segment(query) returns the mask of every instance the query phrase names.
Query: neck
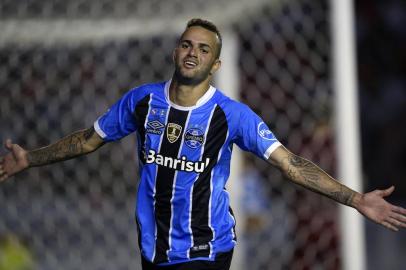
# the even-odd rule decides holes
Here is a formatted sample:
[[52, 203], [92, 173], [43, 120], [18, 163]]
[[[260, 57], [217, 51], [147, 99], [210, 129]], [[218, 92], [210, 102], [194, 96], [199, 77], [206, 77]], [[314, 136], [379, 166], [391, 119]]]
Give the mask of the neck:
[[210, 87], [209, 80], [205, 80], [197, 85], [186, 85], [181, 83], [173, 77], [169, 89], [169, 97], [172, 102], [176, 104], [184, 107], [188, 107], [196, 105], [197, 101], [208, 91]]

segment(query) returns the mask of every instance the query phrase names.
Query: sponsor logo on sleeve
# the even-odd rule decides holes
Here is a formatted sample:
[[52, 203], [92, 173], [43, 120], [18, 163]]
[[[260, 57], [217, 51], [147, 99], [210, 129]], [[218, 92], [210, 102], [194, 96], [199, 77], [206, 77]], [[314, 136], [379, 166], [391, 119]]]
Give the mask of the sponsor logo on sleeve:
[[201, 147], [201, 146], [204, 142], [204, 133], [201, 129], [195, 128], [191, 128], [187, 130], [184, 136], [186, 145], [191, 148], [194, 149]]
[[270, 131], [264, 122], [261, 122], [258, 124], [257, 131], [261, 138], [262, 138], [266, 140], [275, 140], [275, 139], [272, 132]]

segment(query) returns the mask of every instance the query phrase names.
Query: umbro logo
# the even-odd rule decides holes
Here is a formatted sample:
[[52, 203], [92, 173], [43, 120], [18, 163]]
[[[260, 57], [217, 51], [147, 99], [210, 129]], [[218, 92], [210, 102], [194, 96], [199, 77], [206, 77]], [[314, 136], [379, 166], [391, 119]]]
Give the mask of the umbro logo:
[[155, 121], [148, 122], [147, 125], [149, 127], [155, 129], [159, 129], [164, 127], [164, 125], [160, 122], [157, 120], [153, 120]]
[[157, 120], [153, 120], [155, 121], [148, 122], [147, 125], [146, 132], [149, 133], [153, 134], [160, 135], [162, 134], [162, 130], [165, 126], [159, 121]]

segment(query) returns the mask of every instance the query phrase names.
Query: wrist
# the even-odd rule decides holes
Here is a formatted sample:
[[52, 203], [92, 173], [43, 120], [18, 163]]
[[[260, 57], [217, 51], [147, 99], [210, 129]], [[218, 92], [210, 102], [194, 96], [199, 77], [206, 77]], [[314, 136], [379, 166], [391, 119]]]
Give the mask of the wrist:
[[350, 206], [358, 210], [359, 210], [362, 203], [363, 198], [363, 194], [361, 194], [357, 192], [355, 192], [355, 195], [353, 197], [351, 203], [350, 201]]
[[22, 169], [27, 169], [33, 166], [31, 166], [30, 157], [30, 151], [24, 151], [23, 156], [24, 156], [22, 164], [24, 168]]

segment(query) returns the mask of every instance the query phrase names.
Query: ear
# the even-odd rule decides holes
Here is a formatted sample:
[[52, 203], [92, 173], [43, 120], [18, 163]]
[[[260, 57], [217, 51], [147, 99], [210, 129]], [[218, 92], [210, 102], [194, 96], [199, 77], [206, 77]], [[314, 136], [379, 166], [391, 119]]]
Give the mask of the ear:
[[176, 63], [175, 58], [176, 60], [176, 48], [175, 48], [172, 53], [172, 59], [173, 63]]
[[221, 61], [220, 59], [216, 59], [213, 64], [209, 74], [212, 75], [220, 69], [221, 65]]

